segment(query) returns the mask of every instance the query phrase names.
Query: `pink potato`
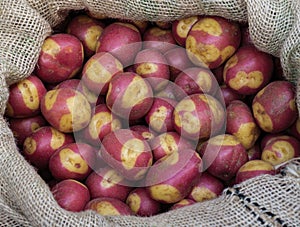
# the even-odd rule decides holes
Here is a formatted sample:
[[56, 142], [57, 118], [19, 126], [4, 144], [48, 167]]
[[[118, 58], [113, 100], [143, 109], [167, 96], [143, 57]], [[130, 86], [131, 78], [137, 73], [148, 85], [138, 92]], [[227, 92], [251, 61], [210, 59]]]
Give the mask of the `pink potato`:
[[223, 85], [224, 84], [223, 75], [223, 74], [225, 63], [223, 63], [223, 64], [216, 68], [212, 69], [211, 70], [214, 75], [216, 79], [219, 84], [219, 85]]
[[250, 160], [243, 165], [241, 166], [236, 175], [235, 179], [235, 183], [239, 184], [240, 183], [249, 179], [262, 175], [267, 174], [271, 175], [275, 175], [275, 169], [272, 164], [262, 160]]
[[238, 93], [226, 85], [224, 83], [220, 88], [221, 94], [224, 100], [226, 106], [228, 106], [229, 105], [231, 101], [238, 100], [244, 100], [245, 96], [246, 95], [242, 95]]
[[203, 139], [207, 139], [214, 134], [219, 133], [223, 130], [223, 126], [226, 116], [224, 108], [220, 101], [219, 101], [212, 96], [203, 94], [193, 94], [186, 97], [179, 102], [175, 107], [173, 114], [173, 118], [175, 130], [182, 136], [188, 139], [195, 140]]
[[199, 152], [202, 158], [205, 167], [204, 168], [207, 172], [216, 177], [224, 181], [228, 181], [233, 178], [234, 178], [239, 168], [248, 161], [248, 155], [246, 150], [235, 136], [227, 134], [222, 134], [211, 138], [204, 143]]
[[129, 215], [133, 215], [133, 213], [127, 204], [117, 199], [104, 197], [100, 197], [102, 198], [97, 198], [92, 200], [88, 202], [85, 208], [85, 210], [93, 210], [95, 211], [102, 216], [110, 216]]
[[130, 127], [130, 130], [134, 131], [140, 134], [145, 140], [149, 142], [150, 140], [154, 139], [157, 135], [157, 133], [149, 129], [149, 127], [145, 125], [134, 125]]
[[152, 105], [150, 109], [146, 115], [145, 114], [145, 119], [147, 123], [151, 129], [158, 133], [161, 133], [170, 131], [174, 131], [173, 121], [172, 118], [174, 109], [177, 103], [177, 101], [170, 99], [163, 98], [159, 98], [155, 97]]
[[175, 210], [180, 208], [192, 205], [196, 203], [194, 200], [185, 198], [186, 199], [183, 199], [180, 201], [172, 205], [169, 210], [172, 211], [170, 210]]
[[296, 95], [295, 88], [291, 82], [285, 81], [273, 81], [267, 85], [255, 95], [252, 104], [252, 109], [254, 117], [257, 123], [262, 130], [266, 132], [273, 133], [278, 133], [283, 131], [289, 128], [296, 120], [298, 116], [298, 112], [295, 101]]
[[129, 194], [126, 200], [126, 204], [130, 207], [134, 214], [138, 215], [139, 216], [152, 216], [157, 214], [161, 211], [162, 207], [160, 203], [152, 198], [146, 188], [137, 188], [132, 191]]
[[33, 165], [39, 169], [47, 169], [50, 158], [54, 154], [56, 150], [66, 145], [74, 142], [72, 135], [63, 133], [50, 126], [44, 126], [37, 129], [29, 136], [24, 140], [23, 147], [23, 154], [28, 161]]
[[101, 52], [108, 52], [118, 59], [124, 67], [131, 66], [137, 53], [137, 52], [141, 50], [142, 46], [142, 38], [140, 32], [137, 27], [132, 24], [128, 23], [118, 22], [114, 22], [105, 27], [102, 33], [97, 42], [96, 53]]
[[31, 74], [29, 77], [14, 84], [9, 87], [9, 97], [6, 106], [6, 113], [5, 111], [6, 116], [13, 118], [17, 118], [32, 117], [38, 115], [40, 112], [40, 106], [41, 100], [47, 91], [42, 81], [35, 75]]
[[135, 26], [139, 29], [140, 33], [143, 34], [145, 32], [149, 25], [150, 24], [149, 21], [136, 20], [124, 19], [119, 19], [120, 22], [133, 24]]
[[16, 140], [17, 145], [20, 147], [22, 147], [25, 140], [28, 137], [37, 129], [46, 125], [47, 123], [45, 119], [40, 115], [38, 115], [36, 116], [24, 118], [11, 118], [8, 120], [10, 129], [11, 129], [13, 133]]
[[261, 144], [257, 143], [255, 144], [254, 145], [254, 146], [247, 150], [249, 162], [251, 160], [257, 160], [261, 159], [262, 149], [261, 151], [260, 145]]
[[162, 53], [155, 49], [144, 49], [137, 53], [137, 54], [134, 61], [134, 68], [136, 73], [142, 77], [147, 79], [147, 80], [155, 91], [159, 91], [165, 88], [168, 83], [170, 76], [169, 67], [166, 59]]
[[148, 170], [152, 164], [153, 160], [153, 157], [151, 149], [147, 141], [138, 133], [129, 129], [119, 129], [108, 134], [103, 138], [102, 143], [100, 150], [101, 155], [104, 161], [110, 166], [116, 170], [125, 178], [132, 181], [137, 180], [143, 179]]
[[165, 204], [169, 204], [176, 203], [185, 198], [190, 192], [192, 188], [196, 182], [196, 177], [202, 169], [202, 161], [200, 157], [194, 150], [190, 149], [184, 149], [180, 151], [175, 152], [158, 160], [150, 169], [146, 177], [146, 185], [152, 199]]
[[196, 65], [206, 67], [212, 69], [219, 67], [221, 65], [235, 53], [238, 48], [240, 44], [241, 36], [241, 32], [238, 24], [237, 23], [218, 16], [204, 16], [199, 19], [191, 28], [186, 39], [186, 47], [187, 53], [191, 61]]
[[153, 92], [151, 87], [147, 80], [134, 73], [126, 72], [124, 73], [120, 73], [112, 79], [109, 85], [109, 89], [106, 96], [106, 104], [111, 111], [115, 114], [125, 119], [130, 120], [136, 120], [144, 116], [150, 109], [152, 105], [153, 101]]
[[[69, 133], [78, 131], [82, 129], [88, 125], [91, 117], [91, 108], [90, 104], [84, 95], [78, 91], [70, 88], [61, 88], [48, 91], [42, 99], [41, 102], [41, 111], [43, 116], [53, 127], [62, 132]], [[80, 111], [77, 110], [80, 109]]]
[[154, 160], [158, 160], [164, 157], [173, 153], [174, 152], [179, 152], [182, 150], [188, 149], [192, 149], [194, 148], [192, 143], [179, 135], [177, 132], [166, 132], [157, 136], [148, 143], [150, 144], [153, 154]]
[[234, 100], [227, 106], [226, 111], [227, 118], [226, 123], [226, 132], [233, 135], [237, 137], [237, 138], [245, 148], [245, 149], [249, 149], [253, 147], [260, 135], [261, 131], [254, 118], [252, 114], [252, 112], [249, 106], [245, 103], [239, 100]]
[[291, 135], [292, 136], [293, 136], [299, 140], [300, 140], [300, 118], [298, 117], [296, 121], [287, 129], [287, 133]]
[[83, 62], [84, 58], [84, 51], [83, 46], [80, 40], [74, 36], [69, 34], [60, 33], [58, 34], [54, 34], [50, 36], [44, 41], [39, 57], [36, 67], [36, 73], [39, 78], [43, 81], [51, 84], [55, 84], [71, 78], [75, 76], [79, 72], [82, 67]]
[[176, 47], [176, 42], [172, 34], [172, 33], [171, 29], [162, 29], [156, 26], [152, 26], [154, 27], [149, 27], [144, 33], [142, 38], [143, 40], [143, 48], [146, 49], [155, 49], [161, 52], [162, 53], [164, 53], [173, 48]]
[[239, 48], [235, 54], [227, 61], [224, 67], [223, 76], [224, 81], [227, 86], [234, 90], [238, 93], [244, 95], [251, 95], [255, 94], [268, 84], [271, 79], [273, 70], [273, 63], [272, 56], [266, 53], [259, 50], [253, 46], [245, 46]]
[[180, 19], [173, 21], [172, 26], [172, 34], [174, 38], [179, 45], [183, 47], [185, 47], [186, 43], [186, 39], [190, 30], [195, 23], [199, 20], [199, 16], [192, 16], [188, 17]]
[[60, 206], [66, 210], [74, 212], [78, 212], [83, 211], [86, 205], [89, 201], [90, 199], [90, 194], [88, 189], [85, 185], [78, 181], [71, 179], [66, 179], [55, 184], [51, 189], [51, 191], [55, 199]]
[[92, 172], [87, 178], [85, 182], [85, 184], [88, 188], [90, 192], [91, 196], [92, 199], [100, 197], [107, 197], [114, 198], [118, 199], [122, 201], [125, 201], [130, 191], [132, 191], [132, 187], [128, 185], [131, 184], [125, 180], [117, 171], [109, 167], [104, 167]]
[[202, 202], [204, 201], [213, 199], [218, 197], [222, 192], [225, 187], [222, 181], [207, 172], [203, 172], [198, 178], [197, 182], [191, 191], [187, 198], [191, 199], [197, 202]]
[[92, 56], [95, 53], [96, 49], [97, 41], [100, 36], [102, 33], [105, 26], [104, 23], [87, 15], [80, 15], [73, 17], [67, 26], [67, 33], [75, 36], [82, 42], [84, 50], [85, 57], [88, 58]]
[[109, 83], [113, 77], [119, 73], [123, 72], [123, 66], [119, 60], [109, 53], [105, 52], [99, 52], [88, 59], [83, 68], [82, 75], [81, 79], [84, 85], [94, 93], [98, 95], [106, 95], [108, 88]]
[[165, 98], [170, 99], [177, 100], [178, 97], [184, 97], [186, 95], [184, 91], [175, 84], [174, 82], [170, 81], [169, 81], [167, 86], [162, 90], [158, 92], [156, 92], [154, 96], [158, 98]]
[[96, 164], [96, 150], [91, 146], [87, 144], [83, 143], [75, 142], [77, 143], [71, 143], [64, 146], [56, 150], [56, 151], [51, 157], [49, 161], [49, 169], [54, 178], [58, 180], [72, 179], [77, 180], [83, 180], [92, 172], [92, 168], [94, 168]]

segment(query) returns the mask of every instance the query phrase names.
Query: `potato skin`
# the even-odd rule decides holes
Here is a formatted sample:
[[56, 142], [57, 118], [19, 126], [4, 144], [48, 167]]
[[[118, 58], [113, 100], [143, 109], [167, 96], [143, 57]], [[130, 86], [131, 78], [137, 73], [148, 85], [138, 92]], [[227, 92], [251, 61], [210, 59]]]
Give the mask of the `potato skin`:
[[169, 210], [171, 211], [172, 210], [178, 209], [183, 207], [192, 205], [196, 203], [194, 200], [185, 198], [185, 199], [182, 200], [172, 205]]

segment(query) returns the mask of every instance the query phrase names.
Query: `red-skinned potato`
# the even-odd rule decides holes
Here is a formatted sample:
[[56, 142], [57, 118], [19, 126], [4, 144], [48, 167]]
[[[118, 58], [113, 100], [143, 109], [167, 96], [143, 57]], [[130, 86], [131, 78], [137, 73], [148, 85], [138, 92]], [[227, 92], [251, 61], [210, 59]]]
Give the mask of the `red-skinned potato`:
[[93, 92], [98, 95], [105, 95], [108, 89], [108, 85], [112, 78], [117, 74], [123, 72], [123, 66], [119, 60], [109, 53], [105, 52], [99, 52], [88, 59], [83, 68], [82, 75], [81, 79], [84, 85]]
[[97, 42], [96, 53], [101, 52], [108, 52], [117, 58], [122, 64], [125, 67], [132, 65], [134, 59], [137, 52], [141, 50], [142, 46], [142, 38], [140, 32], [137, 27], [130, 23], [114, 22], [105, 27], [102, 33]]
[[39, 169], [44, 169], [48, 168], [49, 160], [56, 150], [66, 145], [74, 142], [72, 135], [63, 133], [50, 126], [44, 126], [37, 129], [28, 137], [24, 140], [23, 147], [23, 153], [25, 157], [31, 164], [35, 166]]
[[247, 162], [242, 166], [241, 166], [236, 175], [235, 179], [235, 183], [237, 183], [237, 184], [247, 180], [253, 178], [257, 176], [264, 175], [264, 174], [275, 175], [275, 168], [269, 163], [265, 161], [261, 160], [251, 160]]
[[224, 100], [225, 105], [227, 106], [229, 105], [231, 101], [238, 100], [244, 100], [245, 96], [246, 95], [242, 95], [238, 93], [229, 87], [225, 84], [224, 84], [220, 86], [220, 90], [223, 98]]
[[151, 140], [157, 136], [157, 133], [149, 129], [149, 127], [145, 125], [134, 125], [130, 127], [130, 130], [134, 131], [140, 134], [145, 140], [149, 142]]
[[173, 121], [172, 118], [174, 109], [177, 103], [177, 101], [171, 99], [159, 98], [155, 97], [152, 106], [146, 115], [145, 114], [145, 119], [147, 123], [151, 129], [158, 133], [161, 133], [170, 131], [174, 131]]
[[289, 133], [292, 137], [293, 136], [299, 140], [300, 140], [300, 118], [298, 117], [296, 121], [287, 129], [288, 135]]
[[211, 134], [219, 133], [223, 127], [226, 116], [223, 105], [216, 99], [212, 96], [203, 94], [193, 94], [182, 99], [175, 107], [173, 114], [173, 118], [175, 130], [182, 136], [192, 140], [205, 139], [209, 138]]
[[79, 72], [82, 66], [84, 58], [84, 51], [83, 46], [80, 40], [74, 36], [69, 34], [60, 33], [49, 36], [44, 42], [40, 53], [35, 72], [40, 79], [45, 82], [54, 84], [73, 77]]
[[158, 160], [164, 157], [165, 156], [172, 154], [174, 152], [176, 152], [187, 149], [194, 149], [193, 144], [189, 141], [180, 136], [177, 132], [167, 132], [159, 135], [149, 142], [150, 145], [153, 153], [154, 160]]
[[74, 212], [78, 212], [83, 211], [86, 205], [89, 201], [90, 199], [90, 194], [88, 189], [85, 185], [78, 181], [71, 179], [66, 179], [55, 184], [51, 189], [51, 191], [55, 199], [60, 206], [66, 210]]
[[56, 151], [51, 157], [49, 161], [49, 169], [54, 178], [58, 180], [72, 179], [77, 180], [83, 180], [92, 172], [92, 168], [94, 168], [97, 162], [95, 149], [91, 146], [87, 144], [83, 143], [70, 143], [56, 150]]
[[105, 104], [100, 104], [95, 107], [90, 121], [87, 127], [86, 127], [82, 130], [82, 134], [84, 141], [94, 146], [98, 147], [101, 145], [101, 141], [104, 137], [106, 135], [112, 131], [118, 130], [118, 129], [122, 128], [122, 124], [121, 120], [117, 118], [114, 114], [112, 114]]
[[188, 57], [185, 49], [180, 47], [175, 47], [166, 52], [165, 53], [164, 55], [168, 63], [170, 71], [170, 80], [173, 81], [176, 79], [177, 75], [185, 69], [193, 66], [192, 62], [190, 61]]
[[162, 29], [167, 29], [165, 30], [170, 29], [171, 29], [172, 25], [172, 22], [170, 21], [155, 21], [155, 25]]
[[187, 53], [191, 61], [196, 65], [210, 68], [211, 69], [217, 68], [233, 55], [240, 45], [241, 35], [240, 29], [238, 24], [234, 22], [221, 17], [215, 16], [206, 16], [200, 18], [191, 28], [186, 39], [186, 47]]
[[142, 77], [147, 79], [147, 80], [151, 85], [154, 91], [159, 91], [163, 89], [167, 86], [170, 76], [169, 67], [166, 59], [162, 53], [157, 50], [153, 49], [145, 49], [139, 52], [138, 52], [135, 58], [134, 63], [134, 68], [136, 73]]
[[294, 123], [298, 116], [298, 112], [295, 101], [295, 88], [291, 82], [285, 81], [273, 81], [267, 85], [260, 91], [256, 94], [253, 100], [252, 105], [252, 109], [254, 117], [261, 129], [266, 132], [273, 133], [278, 133], [283, 131], [287, 129]]
[[88, 188], [90, 192], [91, 196], [92, 199], [100, 197], [108, 197], [118, 199], [122, 201], [125, 201], [129, 193], [132, 189], [133, 188], [129, 186], [129, 184], [117, 171], [109, 167], [106, 167], [98, 169], [90, 174], [87, 178], [85, 182], [85, 184]]
[[123, 73], [120, 73], [113, 78], [110, 83], [108, 91], [106, 97], [106, 104], [111, 111], [115, 114], [119, 116], [128, 120], [136, 120], [144, 116], [148, 112], [152, 105], [153, 101], [153, 92], [151, 87], [147, 80], [144, 79], [140, 76], [134, 73], [127, 72]]
[[149, 22], [147, 21], [135, 20], [123, 19], [119, 19], [120, 22], [123, 22], [132, 24], [138, 28], [141, 34], [143, 34], [146, 30], [149, 24]]
[[103, 138], [102, 143], [100, 150], [101, 155], [104, 161], [110, 166], [115, 169], [125, 178], [129, 180], [139, 180], [143, 178], [152, 164], [153, 160], [152, 152], [150, 147], [148, 143], [140, 134], [129, 129], [119, 129], [108, 134]]
[[102, 216], [110, 216], [129, 215], [133, 215], [133, 213], [127, 204], [117, 199], [111, 198], [104, 197], [100, 198], [97, 198], [92, 200], [88, 202], [85, 208], [85, 210], [93, 210], [95, 211]]
[[188, 206], [192, 205], [196, 203], [194, 200], [190, 199], [184, 199], [180, 201], [171, 206], [169, 210], [173, 210]]
[[70, 88], [75, 90], [79, 89], [80, 84], [81, 80], [79, 79], [74, 78], [72, 79], [65, 80], [59, 83], [55, 86], [49, 89], [50, 90], [62, 88]]
[[[48, 91], [42, 99], [41, 102], [41, 111], [44, 118], [55, 128], [62, 132], [68, 133], [78, 131], [82, 129], [88, 125], [91, 117], [91, 108], [90, 104], [83, 94], [76, 90], [69, 88], [61, 88]], [[78, 111], [79, 108], [82, 111]]]
[[219, 84], [219, 85], [223, 85], [224, 84], [223, 75], [223, 74], [225, 63], [223, 63], [223, 64], [216, 68], [212, 69], [211, 70]]
[[178, 202], [186, 197], [190, 192], [192, 188], [196, 182], [196, 176], [201, 172], [202, 166], [202, 161], [200, 157], [194, 150], [190, 149], [185, 149], [171, 154], [162, 158], [154, 163], [154, 165], [150, 168], [145, 180], [147, 188], [150, 194], [151, 198], [157, 201], [165, 204], [169, 204]]
[[18, 146], [22, 147], [23, 144], [25, 139], [31, 135], [35, 130], [46, 125], [47, 123], [45, 119], [40, 115], [36, 115], [38, 116], [23, 118], [11, 118], [7, 121], [9, 121], [9, 126], [13, 133], [15, 138], [16, 138], [16, 142]]
[[170, 81], [169, 81], [167, 86], [162, 90], [156, 93], [155, 92], [155, 97], [160, 98], [164, 98], [176, 100], [178, 96], [182, 97], [186, 96], [185, 95], [184, 91], [180, 88], [174, 83]]
[[198, 176], [197, 182], [193, 188], [192, 189], [190, 193], [186, 198], [191, 199], [197, 202], [202, 202], [204, 201], [213, 199], [218, 197], [222, 192], [224, 188], [224, 185], [221, 180], [215, 177], [207, 172], [203, 172], [202, 174]]
[[262, 150], [261, 150], [259, 142], [258, 144], [257, 142], [254, 146], [247, 150], [249, 162], [251, 160], [257, 160], [261, 159]]
[[285, 136], [287, 135], [283, 132], [281, 133], [265, 133], [262, 137], [260, 141], [260, 149], [263, 150], [266, 145], [274, 139], [275, 139], [279, 136], [282, 137], [280, 136]]
[[291, 136], [285, 135], [281, 136], [277, 136], [270, 139], [269, 141], [262, 150], [261, 159], [275, 166], [285, 162], [293, 158], [298, 157], [300, 156], [300, 141], [295, 138]]
[[249, 106], [245, 103], [239, 100], [234, 100], [227, 106], [226, 111], [227, 118], [226, 123], [226, 132], [233, 135], [237, 137], [237, 138], [245, 148], [245, 149], [249, 149], [254, 146], [254, 145], [259, 137], [261, 132], [260, 129], [256, 123], [251, 110]]
[[161, 52], [162, 53], [164, 53], [173, 48], [176, 46], [176, 42], [172, 34], [172, 33], [171, 29], [162, 29], [156, 26], [154, 26], [149, 28], [144, 32], [143, 37], [143, 48], [146, 49], [155, 49]]
[[227, 61], [224, 67], [223, 76], [224, 81], [226, 85], [234, 90], [240, 94], [245, 95], [251, 95], [255, 94], [263, 88], [270, 80], [272, 76], [273, 68], [273, 63], [272, 56], [266, 53], [259, 50], [253, 46], [245, 46], [239, 48], [235, 54]]
[[239, 168], [248, 161], [248, 155], [246, 150], [235, 136], [227, 134], [222, 134], [224, 135], [219, 135], [211, 138], [204, 143], [201, 147], [199, 152], [203, 160], [205, 166], [205, 170], [212, 175], [222, 180], [227, 181], [233, 178], [236, 174]]
[[14, 84], [9, 87], [9, 97], [6, 106], [6, 116], [14, 118], [18, 118], [31, 117], [38, 115], [40, 112], [40, 103], [42, 98], [47, 91], [42, 81], [35, 75], [31, 74], [29, 77]]
[[72, 20], [68, 23], [67, 28], [67, 33], [75, 36], [82, 42], [84, 50], [85, 57], [88, 58], [92, 56], [95, 53], [96, 49], [97, 41], [101, 34], [105, 26], [100, 20], [97, 20], [87, 15], [79, 15], [77, 16], [72, 18]]
[[176, 20], [172, 23], [172, 34], [174, 38], [179, 45], [183, 47], [185, 47], [186, 41], [186, 39], [190, 30], [194, 24], [198, 21], [199, 17], [197, 16], [193, 16], [189, 17]]
[[134, 214], [138, 215], [139, 216], [152, 216], [158, 214], [161, 210], [161, 204], [157, 201], [151, 198], [149, 192], [144, 188], [137, 188], [130, 192], [126, 200], [126, 204], [130, 207]]

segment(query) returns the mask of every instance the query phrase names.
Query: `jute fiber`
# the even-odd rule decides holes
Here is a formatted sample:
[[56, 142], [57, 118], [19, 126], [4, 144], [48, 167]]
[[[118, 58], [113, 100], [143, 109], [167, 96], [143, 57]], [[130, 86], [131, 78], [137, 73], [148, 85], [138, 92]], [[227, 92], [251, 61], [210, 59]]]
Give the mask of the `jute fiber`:
[[300, 226], [300, 190], [299, 161], [290, 162], [277, 176], [262, 176], [247, 181], [232, 188], [226, 189], [220, 198], [170, 212], [147, 218], [142, 218], [130, 216], [114, 217], [103, 217], [91, 211], [76, 213], [68, 212], [60, 208], [55, 201], [48, 187], [34, 170], [20, 154], [15, 143], [13, 135], [4, 117], [3, 117], [8, 96], [8, 86], [27, 77], [32, 72], [37, 61], [41, 46], [45, 38], [50, 35], [53, 28], [64, 20], [70, 10], [79, 10], [86, 9], [95, 15], [105, 14], [111, 17], [155, 21], [168, 21], [192, 15], [217, 15], [242, 22], [248, 22], [252, 40], [258, 48], [280, 58], [284, 72], [284, 76], [300, 88], [300, 0], [134, 0], [130, 1], [118, 0], [27, 0], [0, 0], [0, 157], [0, 226], [129, 226]]

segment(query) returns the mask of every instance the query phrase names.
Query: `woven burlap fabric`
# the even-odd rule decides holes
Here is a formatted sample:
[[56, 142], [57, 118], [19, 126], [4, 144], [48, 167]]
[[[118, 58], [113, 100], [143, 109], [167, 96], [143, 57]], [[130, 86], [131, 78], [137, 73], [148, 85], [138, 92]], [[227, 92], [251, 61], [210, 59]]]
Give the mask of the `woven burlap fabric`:
[[[274, 55], [280, 57], [286, 78], [295, 83], [300, 77], [300, 2], [296, 0], [165, 0], [135, 0], [131, 1], [115, 0], [83, 0], [79, 1], [61, 0], [38, 1], [30, 0], [0, 0], [0, 156], [0, 226], [171, 226], [280, 226], [284, 224], [291, 226], [300, 226], [300, 183], [299, 175], [292, 174], [260, 177], [248, 181], [233, 188], [226, 190], [220, 198], [163, 214], [148, 218], [128, 217], [102, 217], [92, 212], [71, 213], [60, 208], [56, 203], [48, 187], [30, 165], [26, 162], [17, 149], [13, 136], [3, 116], [8, 96], [8, 85], [27, 77], [33, 70], [36, 63], [41, 46], [45, 38], [51, 33], [51, 29], [63, 21], [70, 10], [77, 10], [88, 9], [94, 14], [104, 14], [117, 18], [159, 21], [171, 21], [175, 19], [197, 14], [208, 15], [219, 15], [230, 19], [249, 23], [251, 37], [258, 48]], [[298, 162], [293, 166], [299, 166]]]

